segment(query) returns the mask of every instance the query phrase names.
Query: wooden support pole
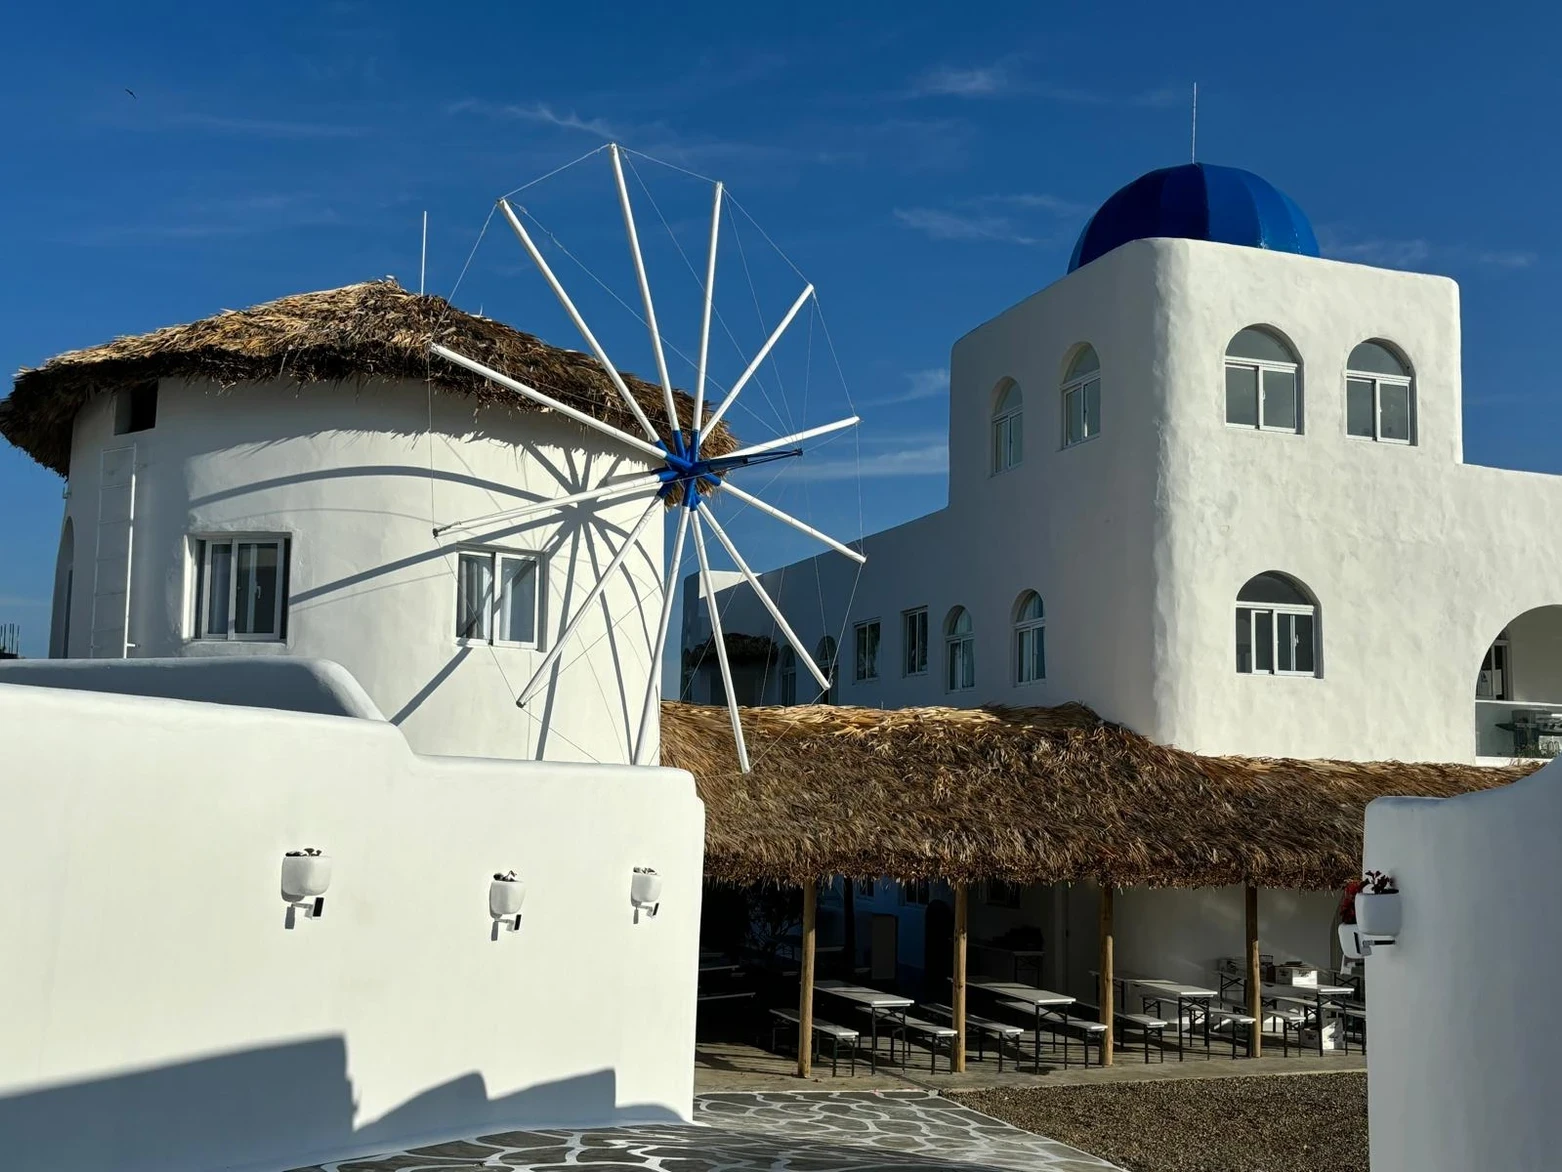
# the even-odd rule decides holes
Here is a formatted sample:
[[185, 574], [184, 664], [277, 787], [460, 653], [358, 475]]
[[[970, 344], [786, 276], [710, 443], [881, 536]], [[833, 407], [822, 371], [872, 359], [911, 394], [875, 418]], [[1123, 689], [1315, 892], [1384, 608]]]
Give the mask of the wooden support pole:
[[1114, 929], [1113, 918], [1114, 888], [1108, 884], [1102, 884], [1100, 890], [1099, 927], [1099, 943], [1100, 947], [1099, 974], [1100, 987], [1098, 996], [1101, 1022], [1106, 1028], [1102, 1038], [1101, 1060], [1103, 1065], [1113, 1065], [1115, 1036]]
[[954, 1072], [961, 1073], [966, 1070], [967, 1029], [966, 1024], [966, 998], [968, 923], [968, 886], [963, 880], [954, 885], [955, 905], [954, 914], [952, 972], [952, 1024], [957, 1033], [953, 1043], [951, 1067]]
[[803, 885], [802, 951], [800, 967], [798, 1054], [797, 1074], [801, 1078], [810, 1078], [813, 1041], [813, 993], [816, 947], [817, 882], [809, 881]]
[[1259, 944], [1258, 891], [1256, 886], [1250, 883], [1245, 888], [1246, 963], [1247, 1015], [1253, 1018], [1251, 1052], [1253, 1057], [1261, 1057], [1262, 1041], [1261, 974]]

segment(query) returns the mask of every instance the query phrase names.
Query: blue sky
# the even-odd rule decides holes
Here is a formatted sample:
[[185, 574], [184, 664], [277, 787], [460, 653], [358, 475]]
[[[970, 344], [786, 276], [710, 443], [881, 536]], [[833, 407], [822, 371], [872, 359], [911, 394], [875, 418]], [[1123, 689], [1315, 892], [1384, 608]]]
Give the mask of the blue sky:
[[[494, 198], [611, 138], [729, 185], [744, 207], [817, 287], [863, 436], [820, 455], [822, 470], [785, 488], [792, 507], [844, 537], [884, 527], [942, 505], [948, 348], [967, 329], [1059, 276], [1088, 211], [1135, 174], [1187, 158], [1189, 85], [1200, 82], [1199, 158], [1263, 173], [1307, 209], [1330, 256], [1449, 274], [1462, 284], [1467, 460], [1558, 473], [1562, 412], [1538, 344], [1559, 294], [1554, 45], [1562, 18], [1534, 7], [1419, 4], [1171, 7], [1134, 2], [1110, 6], [972, 5], [686, 5], [682, 7], [507, 4], [32, 5], [10, 11], [0, 88], [8, 180], [0, 186], [8, 280], [0, 294], [0, 356], [13, 370], [61, 351], [293, 292], [392, 274], [415, 286], [421, 212], [430, 212], [428, 289], [450, 292]], [[63, 483], [18, 452], [0, 445], [0, 492], [7, 524], [0, 552], [0, 622], [22, 623], [25, 652], [43, 652]], [[580, 345], [510, 241], [490, 232], [456, 300], [566, 345]], [[613, 208], [575, 205], [572, 171], [551, 190], [550, 228], [602, 248]], [[686, 243], [700, 241], [698, 185], [646, 165], [646, 180]], [[744, 523], [744, 543], [757, 566], [797, 557], [808, 547], [773, 525]], [[754, 284], [763, 319], [775, 321], [796, 285], [772, 254]], [[652, 372], [644, 337], [620, 320], [603, 337], [620, 366]], [[840, 381], [810, 393], [809, 422], [820, 422], [848, 402]], [[661, 243], [652, 279], [682, 262]], [[614, 285], [634, 299], [626, 269]]]

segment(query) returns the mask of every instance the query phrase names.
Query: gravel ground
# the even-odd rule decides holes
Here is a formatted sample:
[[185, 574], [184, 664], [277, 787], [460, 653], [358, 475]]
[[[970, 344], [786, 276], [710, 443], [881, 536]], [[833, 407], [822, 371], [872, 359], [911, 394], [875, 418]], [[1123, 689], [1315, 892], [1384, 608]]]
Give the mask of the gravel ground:
[[1002, 1120], [1088, 1151], [1134, 1172], [1368, 1172], [1367, 1083], [1365, 1073], [1345, 1073], [1164, 1080], [1112, 1084], [956, 1093], [949, 1097]]

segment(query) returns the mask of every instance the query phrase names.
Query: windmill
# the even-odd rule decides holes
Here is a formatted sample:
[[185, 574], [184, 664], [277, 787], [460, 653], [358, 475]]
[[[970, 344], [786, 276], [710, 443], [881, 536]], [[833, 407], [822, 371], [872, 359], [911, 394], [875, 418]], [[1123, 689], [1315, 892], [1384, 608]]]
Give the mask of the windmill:
[[[702, 440], [712, 434], [816, 291], [809, 282], [713, 409], [706, 411], [707, 370], [718, 250], [721, 234], [724, 184], [713, 181], [713, 196], [691, 426], [686, 432], [680, 421], [624, 169], [623, 149], [616, 142], [607, 148], [661, 388], [671, 445], [664, 441], [553, 271], [508, 196], [496, 205], [609, 379], [644, 435], [616, 427], [446, 346], [434, 344], [431, 352], [608, 438], [652, 467], [649, 473], [474, 520], [511, 520], [572, 506], [646, 493], [652, 497], [621, 547], [589, 589], [515, 700], [523, 708], [540, 689], [587, 615], [655, 517], [675, 500], [678, 513], [672, 552], [662, 576], [662, 604], [652, 650], [653, 656], [634, 754], [636, 764], [650, 764], [660, 679], [669, 632], [674, 589], [686, 542], [692, 537], [740, 769], [750, 768], [710, 564], [707, 533], [721, 546], [822, 691], [831, 684], [709, 507], [709, 499], [725, 495], [770, 516], [861, 565], [865, 555], [735, 484], [732, 478], [750, 468], [802, 456], [804, 443], [856, 426], [856, 415], [710, 457], [702, 451]], [[436, 533], [473, 524], [468, 520], [441, 526]]]

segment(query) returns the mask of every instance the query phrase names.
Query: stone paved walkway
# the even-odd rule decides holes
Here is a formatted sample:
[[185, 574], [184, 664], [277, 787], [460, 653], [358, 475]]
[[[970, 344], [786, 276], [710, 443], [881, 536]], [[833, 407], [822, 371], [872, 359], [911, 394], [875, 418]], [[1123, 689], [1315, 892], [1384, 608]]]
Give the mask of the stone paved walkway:
[[295, 1172], [466, 1172], [487, 1169], [540, 1172], [588, 1165], [599, 1172], [766, 1172], [779, 1167], [795, 1172], [920, 1172], [996, 1169], [1030, 1172], [1112, 1172], [1114, 1166], [1068, 1146], [1031, 1134], [926, 1091], [728, 1093], [698, 1096], [695, 1105], [696, 1125], [662, 1124], [588, 1130], [515, 1131], [319, 1166]]

